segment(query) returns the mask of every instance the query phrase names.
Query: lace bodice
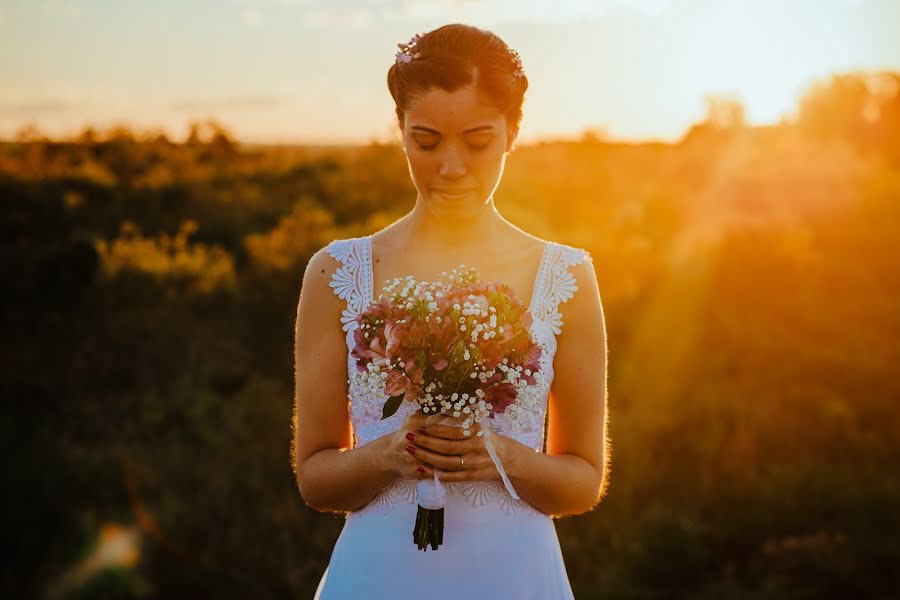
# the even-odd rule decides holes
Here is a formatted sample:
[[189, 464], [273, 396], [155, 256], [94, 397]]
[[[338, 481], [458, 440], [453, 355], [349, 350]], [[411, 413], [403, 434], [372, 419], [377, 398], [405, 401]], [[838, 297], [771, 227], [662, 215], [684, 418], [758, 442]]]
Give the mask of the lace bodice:
[[[533, 338], [541, 347], [540, 370], [536, 375], [537, 384], [526, 388], [526, 394], [490, 421], [491, 431], [513, 438], [537, 452], [544, 452], [547, 399], [554, 376], [553, 361], [557, 347], [556, 337], [563, 326], [559, 305], [572, 297], [577, 289], [576, 282], [569, 268], [593, 257], [586, 250], [553, 242], [546, 242], [537, 273], [529, 306], [533, 319], [531, 330]], [[388, 396], [383, 393], [374, 395], [359, 381], [355, 362], [350, 353], [354, 345], [355, 317], [366, 309], [375, 297], [373, 276], [371, 236], [332, 241], [326, 248], [327, 252], [341, 264], [332, 277], [330, 286], [347, 304], [341, 315], [342, 328], [346, 333], [348, 372], [348, 395], [353, 436], [353, 447], [357, 447], [397, 430], [417, 408], [413, 403], [403, 402], [397, 412], [387, 419], [381, 420], [382, 407]], [[531, 508], [524, 501], [513, 499], [499, 480], [488, 482], [445, 482], [448, 493], [462, 493], [474, 507], [496, 502], [508, 513]], [[389, 510], [399, 499], [411, 503], [416, 501], [416, 480], [398, 478], [366, 506], [363, 512], [374, 508], [383, 512]]]

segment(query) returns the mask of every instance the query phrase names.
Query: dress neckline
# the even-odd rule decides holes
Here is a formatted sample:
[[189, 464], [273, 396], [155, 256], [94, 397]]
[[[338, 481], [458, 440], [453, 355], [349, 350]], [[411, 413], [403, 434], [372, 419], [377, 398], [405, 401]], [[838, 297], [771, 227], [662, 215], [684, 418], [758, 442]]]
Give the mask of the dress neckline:
[[[527, 308], [528, 312], [534, 317], [534, 306], [539, 294], [539, 288], [542, 284], [541, 278], [552, 242], [548, 241], [544, 241], [540, 260], [534, 277], [531, 295]], [[368, 290], [369, 292], [368, 303], [374, 302], [375, 296], [375, 289], [374, 266], [372, 242], [372, 235], [368, 235], [364, 237], [368, 266]]]

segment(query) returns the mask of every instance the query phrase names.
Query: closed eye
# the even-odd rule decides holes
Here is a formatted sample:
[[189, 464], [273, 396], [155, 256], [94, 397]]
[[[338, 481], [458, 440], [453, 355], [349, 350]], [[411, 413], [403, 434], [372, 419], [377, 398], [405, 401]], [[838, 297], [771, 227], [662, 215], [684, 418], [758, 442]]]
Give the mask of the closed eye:
[[[486, 149], [489, 145], [489, 143], [484, 143], [480, 144], [469, 144], [470, 148], [476, 151], [480, 151]], [[435, 143], [428, 145], [424, 145], [420, 143], [418, 145], [421, 150], [428, 151], [434, 150], [438, 144], [436, 141]]]

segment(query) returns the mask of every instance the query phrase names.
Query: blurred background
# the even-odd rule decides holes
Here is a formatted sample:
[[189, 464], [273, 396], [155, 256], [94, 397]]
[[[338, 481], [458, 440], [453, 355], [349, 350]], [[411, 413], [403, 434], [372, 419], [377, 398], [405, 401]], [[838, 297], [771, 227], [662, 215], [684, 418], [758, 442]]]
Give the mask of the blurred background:
[[369, 234], [411, 210], [415, 199], [384, 78], [400, 42], [451, 21], [492, 29], [519, 51], [530, 79], [521, 136], [494, 199], [501, 213], [536, 236], [586, 248], [593, 254], [608, 326], [612, 470], [608, 495], [594, 512], [555, 522], [577, 598], [894, 598], [900, 596], [900, 411], [900, 4], [891, 0], [593, 0], [450, 2], [274, 0], [190, 1], [0, 0], [0, 203], [3, 348], [3, 519], [9, 547], [0, 582], [3, 598], [311, 598], [343, 523], [342, 516], [315, 513], [299, 497], [290, 463], [294, 318], [302, 275], [309, 257], [332, 239]]

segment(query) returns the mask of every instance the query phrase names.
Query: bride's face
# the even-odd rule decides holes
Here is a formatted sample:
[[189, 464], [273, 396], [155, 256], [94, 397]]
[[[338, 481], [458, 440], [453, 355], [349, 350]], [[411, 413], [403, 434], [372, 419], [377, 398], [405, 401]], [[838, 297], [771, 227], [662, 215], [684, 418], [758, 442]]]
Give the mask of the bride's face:
[[502, 176], [507, 154], [515, 138], [514, 133], [508, 132], [506, 118], [494, 107], [483, 102], [473, 85], [451, 92], [434, 87], [416, 99], [404, 114], [403, 141], [411, 176], [418, 191], [419, 202], [436, 215], [452, 214], [457, 215], [474, 214], [490, 200]]

